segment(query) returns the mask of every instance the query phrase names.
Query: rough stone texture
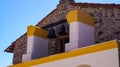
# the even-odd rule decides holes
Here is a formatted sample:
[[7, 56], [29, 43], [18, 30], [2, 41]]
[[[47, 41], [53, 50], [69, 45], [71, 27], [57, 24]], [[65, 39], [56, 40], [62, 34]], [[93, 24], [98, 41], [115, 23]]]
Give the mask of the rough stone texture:
[[88, 8], [76, 7], [76, 9], [82, 10], [88, 13], [88, 14], [92, 14], [90, 15], [94, 16], [95, 23], [94, 21], [95, 25], [94, 26], [95, 28], [95, 39], [96, 43], [102, 42], [114, 39], [120, 39], [120, 9], [114, 9], [116, 8], [111, 9], [101, 8]]
[[[41, 21], [37, 25], [37, 26], [42, 27], [46, 26], [47, 25], [53, 24], [61, 20], [66, 19], [65, 17], [68, 12], [72, 10], [77, 9], [82, 10], [93, 16], [95, 21], [94, 24], [95, 22], [94, 28], [95, 26], [95, 39], [96, 43], [98, 43], [114, 39], [120, 39], [120, 8], [118, 8], [119, 6], [116, 8], [112, 7], [116, 5], [109, 6], [107, 5], [101, 5], [99, 8], [99, 5], [90, 4], [84, 3], [86, 4], [76, 3], [78, 4], [63, 3], [65, 4], [58, 5], [58, 7], [48, 15]], [[14, 64], [19, 63], [21, 63], [22, 59], [22, 55], [26, 52], [27, 38], [25, 35], [23, 36], [17, 40], [15, 41], [15, 45], [13, 51], [14, 55], [13, 62]], [[49, 48], [48, 46], [49, 51], [49, 55], [52, 55], [58, 52], [56, 51], [58, 50], [56, 45], [58, 44], [58, 40], [57, 38], [55, 39], [50, 39], [49, 42]], [[55, 29], [56, 33], [57, 36], [60, 36], [57, 34], [59, 31], [59, 29], [60, 25], [57, 25], [53, 27]], [[69, 32], [69, 30], [67, 22], [66, 21], [65, 27], [66, 25], [67, 32]], [[48, 28], [46, 30], [50, 28], [48, 26]]]
[[100, 8], [96, 10], [93, 12], [97, 11], [95, 12], [97, 13], [93, 14], [95, 18], [95, 38], [96, 42], [102, 42], [114, 39], [120, 39], [120, 31], [119, 33], [120, 29], [120, 10], [116, 9], [106, 9]]
[[[51, 18], [45, 20], [47, 20], [47, 21], [41, 25], [41, 27], [45, 25], [49, 24], [53, 22], [54, 24], [57, 20], [58, 21], [62, 19], [65, 19], [65, 15], [70, 11], [76, 9], [82, 10], [93, 16], [94, 16], [95, 24], [95, 37], [96, 43], [102, 42], [114, 39], [120, 39], [120, 34], [119, 36], [120, 32], [120, 25], [119, 27], [120, 23], [120, 9], [116, 8], [111, 8], [113, 9], [109, 8], [104, 8], [100, 7], [96, 8], [89, 7], [73, 6], [69, 5], [65, 6], [66, 4], [60, 7], [60, 8], [56, 10], [55, 14], [53, 14], [49, 17]], [[49, 22], [49, 20], [51, 21]], [[53, 20], [51, 20], [50, 19], [51, 19]]]
[[13, 64], [21, 63], [22, 61], [22, 55], [26, 53], [27, 42], [27, 38], [28, 37], [24, 36], [19, 39], [21, 40], [17, 40], [15, 43], [16, 45], [14, 47], [14, 51], [13, 49], [14, 53], [13, 60]]
[[59, 39], [55, 38], [53, 39], [49, 39], [49, 44], [48, 51], [49, 49], [48, 54], [48, 55], [52, 55], [56, 54], [58, 49], [57, 44], [58, 46], [58, 41], [57, 40]]
[[53, 26], [53, 28], [55, 31], [55, 33], [57, 37], [53, 39], [49, 39], [49, 43], [48, 46], [49, 44], [48, 51], [49, 49], [48, 54], [48, 55], [52, 55], [58, 53], [60, 53], [60, 49], [59, 46], [60, 48], [59, 39], [60, 35], [58, 34], [60, 31], [60, 26], [63, 25], [64, 25], [66, 29], [66, 31], [67, 35], [69, 31], [69, 27], [67, 21], [66, 23], [58, 24], [60, 25]]
[[[93, 16], [95, 21], [94, 24], [95, 22], [94, 28], [95, 26], [95, 39], [96, 43], [102, 42], [114, 39], [120, 39], [120, 34], [119, 36], [120, 32], [120, 25], [119, 27], [120, 23], [120, 9], [116, 8], [111, 8], [113, 9], [109, 8], [105, 8], [99, 7], [95, 8], [89, 7], [75, 6], [69, 5], [65, 6], [66, 4], [60, 7], [60, 8], [55, 11], [58, 11], [54, 13], [56, 14], [52, 14], [50, 17], [52, 17], [53, 20], [56, 21], [58, 21], [62, 19], [66, 19], [65, 17], [68, 12], [72, 10], [77, 9], [82, 10]], [[49, 21], [47, 22], [43, 23], [40, 27], [41, 27], [48, 24], [52, 23], [56, 23], [54, 22], [49, 22], [50, 19], [52, 19], [50, 18], [49, 19], [45, 19]], [[54, 19], [57, 18], [58, 18], [58, 20]]]
[[37, 25], [37, 26], [42, 27], [46, 26], [47, 25], [55, 23], [64, 19], [66, 19], [66, 14], [73, 9], [68, 9], [71, 8], [71, 5], [65, 4], [61, 4], [63, 5], [58, 6], [58, 8], [56, 8], [53, 12], [49, 13], [51, 14], [47, 16], [38, 24]]
[[[48, 28], [45, 29], [47, 30], [52, 27], [53, 27], [54, 31], [55, 29], [55, 33], [57, 37], [58, 38], [50, 39], [49, 38], [49, 43], [48, 46], [49, 44], [48, 50], [49, 48], [48, 55], [52, 55], [58, 53], [59, 53], [59, 47], [58, 49], [59, 43], [58, 44], [59, 40], [59, 34], [58, 33], [60, 32], [60, 28], [62, 24], [66, 27], [67, 27], [68, 24], [66, 23], [62, 23], [55, 26], [52, 26]], [[66, 31], [68, 31], [67, 28], [66, 29]]]

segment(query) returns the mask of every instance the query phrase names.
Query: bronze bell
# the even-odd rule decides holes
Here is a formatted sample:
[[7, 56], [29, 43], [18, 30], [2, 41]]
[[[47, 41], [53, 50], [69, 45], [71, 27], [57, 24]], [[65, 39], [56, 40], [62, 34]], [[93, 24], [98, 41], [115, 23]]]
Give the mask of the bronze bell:
[[56, 37], [55, 30], [52, 28], [48, 30], [48, 36], [46, 37], [51, 38], [55, 38]]
[[66, 30], [64, 25], [62, 24], [60, 28], [60, 32], [57, 34], [62, 35], [67, 35]]

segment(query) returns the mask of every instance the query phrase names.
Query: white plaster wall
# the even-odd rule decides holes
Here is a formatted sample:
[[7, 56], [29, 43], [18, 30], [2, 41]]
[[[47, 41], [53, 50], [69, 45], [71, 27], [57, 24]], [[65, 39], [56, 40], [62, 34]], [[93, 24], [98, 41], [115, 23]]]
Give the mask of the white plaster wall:
[[27, 40], [27, 53], [32, 53], [33, 49], [34, 39], [35, 36], [29, 36]]
[[91, 26], [83, 23], [77, 22], [73, 22], [75, 23], [70, 23], [70, 42], [65, 45], [65, 51], [67, 51], [75, 49], [77, 45], [77, 48], [83, 47], [94, 44], [95, 40], [94, 39], [94, 27]]
[[[34, 38], [33, 50], [33, 54], [35, 54], [34, 58], [45, 57], [43, 56], [48, 56], [48, 40], [46, 39], [35, 36], [33, 36]], [[32, 36], [31, 35], [31, 37], [32, 37]]]
[[23, 54], [23, 62], [31, 59], [34, 59], [42, 57], [48, 56], [48, 40], [46, 39], [35, 36], [30, 36], [28, 37], [27, 46], [27, 52], [24, 56]]
[[119, 67], [118, 54], [118, 49], [116, 48], [114, 49], [112, 49], [104, 51], [93, 53], [80, 56], [69, 58], [65, 59], [52, 62], [41, 64], [40, 65], [32, 66], [30, 67], [77, 67], [78, 65], [85, 64], [90, 65], [92, 67]]
[[70, 26], [70, 42], [78, 41], [82, 43], [91, 44], [95, 43], [94, 42], [94, 27], [91, 26], [80, 22], [73, 22], [75, 23], [71, 23]]
[[31, 60], [32, 56], [32, 54], [30, 53], [25, 53], [27, 54], [23, 54], [22, 57], [22, 62], [25, 62]]
[[79, 48], [79, 44], [76, 40], [76, 42], [66, 43], [65, 46], [65, 52]]

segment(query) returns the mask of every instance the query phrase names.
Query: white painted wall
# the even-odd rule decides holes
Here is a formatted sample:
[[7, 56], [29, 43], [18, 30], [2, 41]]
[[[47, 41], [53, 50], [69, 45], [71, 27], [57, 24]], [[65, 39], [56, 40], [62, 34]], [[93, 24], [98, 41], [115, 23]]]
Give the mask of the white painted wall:
[[[70, 23], [70, 36], [69, 34], [70, 38], [70, 42], [65, 45], [65, 51], [68, 51], [73, 50], [73, 49], [82, 47], [87, 46], [93, 44], [94, 44], [95, 40], [94, 42], [94, 27], [91, 26], [83, 23], [77, 22], [72, 22], [74, 23]], [[76, 48], [76, 46], [77, 46], [77, 47]]]
[[92, 67], [119, 67], [118, 54], [118, 49], [116, 48], [112, 49], [99, 52], [97, 52], [93, 53], [80, 56], [78, 56], [70, 58], [65, 59], [52, 62], [42, 64], [33, 66], [30, 67], [77, 67], [78, 65], [85, 64], [90, 65]]
[[27, 53], [23, 55], [22, 61], [24, 61], [22, 62], [26, 61], [33, 59], [36, 59], [42, 57], [48, 56], [48, 40], [46, 39], [35, 36], [30, 36], [28, 37], [27, 46]]

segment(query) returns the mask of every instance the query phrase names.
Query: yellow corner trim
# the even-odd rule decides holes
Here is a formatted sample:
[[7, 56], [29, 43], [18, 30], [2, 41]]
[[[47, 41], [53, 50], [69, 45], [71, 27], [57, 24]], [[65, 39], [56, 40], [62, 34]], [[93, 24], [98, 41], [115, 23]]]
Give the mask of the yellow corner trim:
[[79, 22], [84, 23], [91, 26], [94, 26], [94, 20], [93, 16], [92, 16], [81, 10], [73, 10], [69, 12], [66, 16], [68, 23]]
[[11, 66], [7, 66], [10, 67], [28, 67], [36, 65], [50, 62], [60, 60], [67, 58], [69, 58], [83, 55], [92, 53], [97, 52], [98, 52], [111, 49], [118, 48], [118, 45], [117, 40], [111, 40], [113, 41], [108, 41], [106, 42], [93, 45], [87, 47], [79, 48], [81, 49], [72, 50], [72, 51], [59, 54], [54, 55], [47, 57], [42, 58], [34, 60], [33, 60], [19, 64], [18, 64]]
[[36, 26], [31, 25], [27, 27], [27, 34], [28, 38], [30, 36], [36, 36], [44, 38], [47, 38], [48, 32]]

